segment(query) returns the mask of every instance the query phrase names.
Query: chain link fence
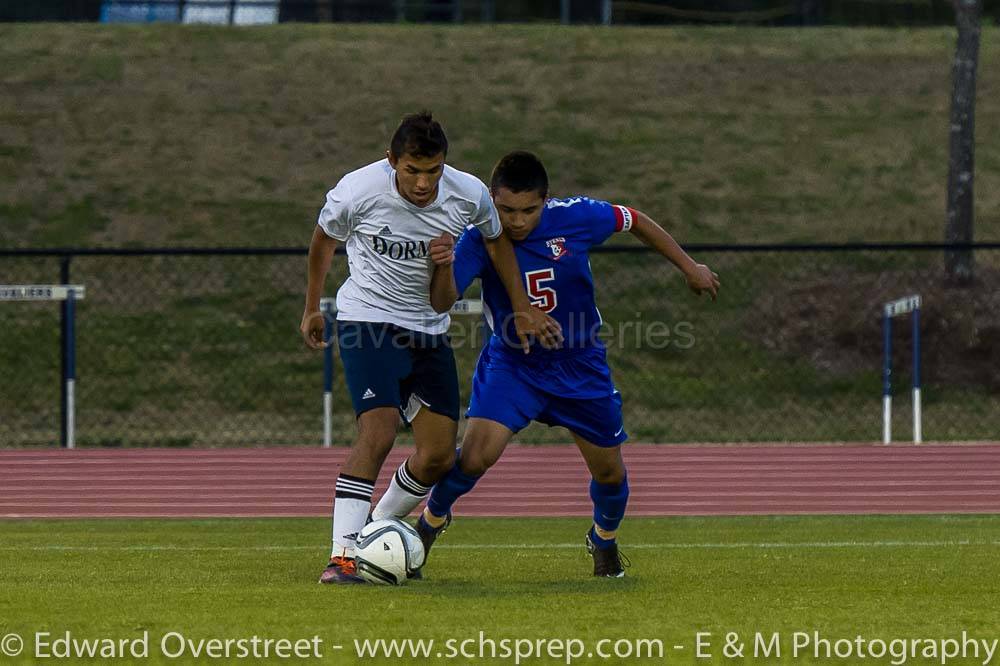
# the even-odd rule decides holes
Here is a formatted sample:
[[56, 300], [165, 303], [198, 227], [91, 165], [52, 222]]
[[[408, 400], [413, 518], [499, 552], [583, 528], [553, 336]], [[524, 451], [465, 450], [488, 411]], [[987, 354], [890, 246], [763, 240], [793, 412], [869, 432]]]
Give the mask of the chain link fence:
[[[949, 285], [944, 278], [942, 252], [923, 250], [790, 251], [786, 248], [694, 248], [692, 253], [719, 273], [724, 287], [716, 303], [689, 293], [679, 273], [663, 258], [639, 248], [606, 248], [593, 254], [592, 263], [612, 370], [624, 398], [626, 426], [634, 442], [877, 441], [881, 433], [881, 306], [888, 300], [915, 293], [923, 296], [924, 436], [927, 440], [995, 439], [1000, 429], [1000, 247], [991, 246], [976, 251], [976, 281], [968, 287]], [[305, 278], [305, 255], [298, 249], [263, 253], [79, 254], [71, 257], [68, 282], [87, 286], [86, 298], [77, 306], [77, 446], [212, 446], [319, 445], [322, 434], [322, 356], [305, 348], [298, 333]], [[60, 311], [57, 303], [0, 302], [0, 446], [57, 445], [60, 435]], [[59, 283], [64, 258], [8, 252], [0, 258], [0, 284]], [[896, 401], [894, 431], [900, 440], [909, 438], [909, 326], [897, 326], [894, 340]], [[455, 316], [452, 329], [464, 402], [468, 400], [471, 374], [484, 336], [481, 321]], [[354, 436], [354, 416], [339, 371], [334, 386], [334, 443], [348, 444]], [[535, 424], [518, 436], [523, 443], [568, 442], [567, 432]], [[331, 295], [346, 276], [346, 260], [337, 257], [325, 292]]]

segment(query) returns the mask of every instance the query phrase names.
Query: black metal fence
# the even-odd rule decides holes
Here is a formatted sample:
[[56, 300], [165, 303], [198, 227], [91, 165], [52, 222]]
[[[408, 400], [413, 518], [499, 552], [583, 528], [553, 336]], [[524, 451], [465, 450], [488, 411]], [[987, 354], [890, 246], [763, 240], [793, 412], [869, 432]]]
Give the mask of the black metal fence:
[[[676, 271], [660, 256], [636, 247], [604, 247], [591, 257], [611, 366], [625, 402], [626, 425], [634, 441], [661, 442], [720, 441], [875, 441], [881, 436], [881, 357], [880, 310], [882, 303], [914, 292], [923, 296], [924, 434], [926, 440], [996, 439], [1000, 427], [1000, 244], [976, 246], [976, 281], [968, 287], [951, 286], [944, 278], [942, 247], [877, 245], [786, 247], [691, 246], [688, 250], [719, 273], [724, 285], [718, 302], [693, 297]], [[0, 284], [67, 282], [86, 285], [86, 299], [77, 305], [76, 433], [78, 446], [176, 446], [319, 445], [322, 433], [322, 358], [304, 347], [298, 334], [305, 275], [304, 249], [261, 250], [0, 251]], [[60, 309], [56, 303], [0, 302], [0, 446], [57, 445], [60, 439]], [[908, 385], [909, 328], [900, 325], [894, 345], [897, 393], [894, 431], [903, 441], [910, 436]], [[452, 325], [464, 401], [482, 337], [477, 321], [456, 316]], [[353, 414], [339, 374], [334, 389], [334, 441], [346, 445], [353, 436]], [[564, 431], [534, 425], [519, 436], [523, 442], [567, 441]], [[326, 291], [331, 295], [345, 276], [346, 262], [337, 258]]]

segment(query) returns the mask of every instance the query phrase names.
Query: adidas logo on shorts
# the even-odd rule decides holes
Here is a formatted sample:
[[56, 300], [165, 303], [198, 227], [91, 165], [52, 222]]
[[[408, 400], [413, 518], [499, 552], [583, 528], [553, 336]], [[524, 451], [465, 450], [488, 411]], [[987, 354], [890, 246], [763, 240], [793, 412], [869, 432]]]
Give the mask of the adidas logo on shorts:
[[365, 392], [362, 397], [364, 399], [368, 399], [376, 397], [375, 396], [375, 394], [369, 387]]
[[380, 231], [378, 233], [379, 236], [387, 236], [392, 235], [392, 231], [388, 225], [382, 227]]

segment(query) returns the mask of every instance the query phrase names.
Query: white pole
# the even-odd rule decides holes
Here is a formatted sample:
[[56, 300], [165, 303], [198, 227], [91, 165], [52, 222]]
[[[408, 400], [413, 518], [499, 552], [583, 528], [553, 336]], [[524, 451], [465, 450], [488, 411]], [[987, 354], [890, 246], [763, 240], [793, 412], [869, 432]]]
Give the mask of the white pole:
[[324, 392], [324, 435], [323, 444], [324, 448], [328, 448], [332, 446], [332, 392]]
[[329, 345], [323, 350], [324, 360], [324, 373], [323, 414], [324, 424], [323, 447], [328, 448], [332, 446], [332, 394], [333, 364], [333, 346], [335, 342], [333, 338], [333, 325], [336, 309], [336, 301], [331, 298], [322, 298], [320, 304], [320, 309], [324, 316], [324, 340]]
[[883, 399], [883, 444], [887, 444], [891, 443], [891, 421], [892, 399], [890, 395], [886, 395]]
[[921, 395], [921, 388], [913, 388], [913, 423], [914, 443], [918, 444], [922, 443], [922, 418]]
[[75, 380], [71, 379], [66, 379], [66, 390], [66, 448], [71, 449], [75, 448]]
[[65, 362], [64, 377], [65, 381], [66, 403], [65, 425], [66, 439], [66, 449], [75, 449], [75, 389], [76, 367], [75, 317], [76, 307], [76, 292], [71, 285], [66, 288], [65, 313], [66, 321], [64, 330]]

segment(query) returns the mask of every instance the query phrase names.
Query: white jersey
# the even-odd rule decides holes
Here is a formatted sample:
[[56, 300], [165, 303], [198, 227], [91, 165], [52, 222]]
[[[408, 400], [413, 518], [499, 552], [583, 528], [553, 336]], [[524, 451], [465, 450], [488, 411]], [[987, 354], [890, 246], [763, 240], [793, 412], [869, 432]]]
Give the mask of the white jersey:
[[346, 243], [350, 275], [337, 292], [338, 320], [389, 323], [412, 330], [434, 334], [445, 333], [450, 325], [449, 315], [436, 313], [430, 305], [430, 285], [434, 262], [429, 259], [428, 243], [445, 232], [458, 238], [469, 224], [477, 226], [485, 237], [492, 239], [501, 235], [501, 225], [487, 188], [477, 177], [444, 165], [436, 200], [422, 208], [404, 199], [397, 190], [394, 170], [385, 159], [347, 174], [327, 196], [317, 222], [327, 235]]

